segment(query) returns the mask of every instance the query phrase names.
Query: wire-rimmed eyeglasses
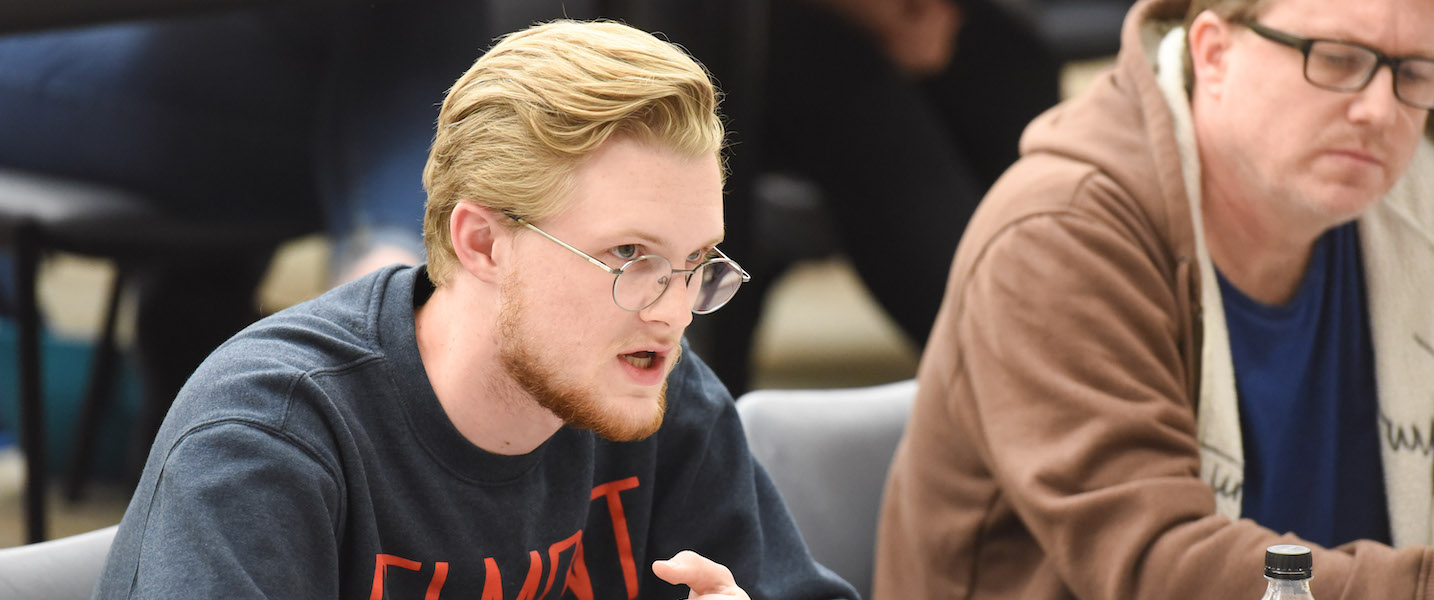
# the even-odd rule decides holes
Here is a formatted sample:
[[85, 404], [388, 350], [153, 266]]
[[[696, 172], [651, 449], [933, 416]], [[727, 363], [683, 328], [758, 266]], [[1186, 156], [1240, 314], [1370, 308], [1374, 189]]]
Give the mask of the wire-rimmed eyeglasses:
[[631, 312], [641, 311], [655, 303], [667, 290], [674, 274], [686, 275], [685, 283], [691, 300], [690, 311], [696, 314], [707, 314], [718, 310], [733, 298], [741, 284], [751, 280], [750, 275], [718, 249], [712, 248], [717, 255], [688, 270], [674, 270], [669, 260], [659, 255], [642, 255], [628, 261], [620, 268], [613, 268], [596, 258], [562, 241], [523, 219], [509, 215], [513, 220], [585, 259], [591, 263], [614, 276], [612, 295], [614, 302], [622, 309]]
[[1434, 59], [1419, 57], [1391, 57], [1379, 51], [1356, 43], [1314, 38], [1306, 38], [1271, 28], [1253, 21], [1246, 20], [1238, 22], [1267, 40], [1296, 49], [1304, 55], [1304, 76], [1309, 83], [1324, 89], [1345, 92], [1358, 92], [1366, 87], [1380, 67], [1389, 64], [1393, 77], [1393, 89], [1395, 97], [1409, 106], [1425, 110], [1434, 109]]

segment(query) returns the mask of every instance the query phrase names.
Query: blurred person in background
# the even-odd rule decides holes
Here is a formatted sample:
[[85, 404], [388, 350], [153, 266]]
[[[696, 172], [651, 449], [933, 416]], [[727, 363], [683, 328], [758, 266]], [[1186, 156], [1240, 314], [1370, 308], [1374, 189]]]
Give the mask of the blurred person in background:
[[988, 188], [1016, 158], [1019, 135], [1032, 118], [1059, 101], [1060, 63], [1029, 23], [1003, 5], [989, 0], [775, 0], [772, 4], [771, 60], [767, 80], [764, 167], [808, 178], [819, 188], [844, 252], [872, 294], [906, 336], [918, 348], [925, 342], [938, 308], [952, 256], [968, 220]]
[[755, 288], [693, 339], [716, 342], [726, 352], [708, 353], [715, 370], [734, 391], [751, 385], [749, 355], [765, 292], [795, 260], [836, 249], [849, 261], [869, 293], [916, 350], [924, 344], [938, 309], [951, 256], [981, 196], [1017, 155], [1017, 140], [1026, 123], [1059, 99], [1060, 63], [1027, 15], [1003, 0], [775, 0], [768, 3], [759, 126], [738, 122], [738, 151], [759, 156], [746, 167], [785, 185], [760, 186], [756, 194], [733, 195], [736, 201], [756, 200], [740, 214], [750, 214], [755, 239], [733, 248], [749, 257]]
[[[192, 13], [0, 36], [0, 167], [109, 186], [135, 193], [164, 215], [193, 223], [251, 224], [257, 229], [281, 229], [295, 236], [324, 231], [332, 243], [329, 284], [347, 281], [380, 265], [420, 262], [423, 189], [419, 178], [444, 90], [499, 31], [488, 2], [465, 3], [462, 17], [433, 39], [433, 19], [418, 21], [397, 3], [264, 7]], [[196, 258], [175, 256], [147, 261], [129, 279], [137, 304], [134, 351], [144, 397], [132, 444], [136, 471], [170, 402], [193, 370], [215, 346], [274, 307], [260, 307], [255, 295], [277, 247], [268, 247], [249, 255]], [[11, 262], [0, 256], [0, 319], [13, 313]]]

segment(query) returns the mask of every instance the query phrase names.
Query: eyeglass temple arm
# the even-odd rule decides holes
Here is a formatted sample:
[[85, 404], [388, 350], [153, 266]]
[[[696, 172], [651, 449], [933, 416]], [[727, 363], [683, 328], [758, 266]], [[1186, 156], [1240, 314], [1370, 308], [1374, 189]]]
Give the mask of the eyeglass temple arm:
[[1298, 50], [1307, 53], [1314, 40], [1303, 38], [1284, 32], [1267, 27], [1253, 20], [1243, 20], [1236, 23], [1245, 26], [1265, 38]]
[[607, 265], [601, 261], [549, 234], [521, 218], [511, 215], [507, 215], [516, 222], [569, 250], [582, 257], [594, 265], [611, 274], [616, 275], [621, 275], [621, 269], [615, 269]]
[[751, 275], [743, 269], [740, 264], [733, 260], [718, 248], [714, 246], [713, 249], [721, 259], [725, 259], [733, 266], [737, 269], [741, 276], [743, 282], [751, 282]]
[[[622, 271], [611, 267], [599, 260], [543, 231], [520, 217], [508, 214], [509, 218], [548, 239], [577, 254], [598, 267], [614, 275], [620, 275]], [[714, 245], [713, 250], [723, 259], [731, 263], [739, 272], [743, 282], [751, 282], [751, 277], [749, 273]]]

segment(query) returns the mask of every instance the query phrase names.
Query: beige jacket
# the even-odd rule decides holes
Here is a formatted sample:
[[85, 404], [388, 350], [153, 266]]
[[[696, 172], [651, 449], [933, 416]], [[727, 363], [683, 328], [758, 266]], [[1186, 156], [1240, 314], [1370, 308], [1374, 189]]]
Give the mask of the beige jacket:
[[[1082, 95], [1039, 117], [1024, 134], [1021, 161], [996, 184], [966, 230], [952, 269], [947, 295], [920, 367], [918, 399], [889, 479], [878, 543], [875, 599], [956, 598], [1154, 598], [1257, 599], [1263, 589], [1262, 554], [1269, 544], [1295, 541], [1238, 518], [1243, 466], [1233, 373], [1218, 291], [1198, 227], [1198, 168], [1179, 68], [1183, 37], [1166, 35], [1183, 17], [1187, 0], [1142, 0], [1127, 19], [1116, 64]], [[1434, 151], [1426, 140], [1405, 179], [1361, 221], [1392, 527], [1396, 549], [1367, 541], [1315, 552], [1315, 595], [1322, 600], [1365, 598], [1434, 598], [1434, 553], [1430, 553], [1434, 435]]]

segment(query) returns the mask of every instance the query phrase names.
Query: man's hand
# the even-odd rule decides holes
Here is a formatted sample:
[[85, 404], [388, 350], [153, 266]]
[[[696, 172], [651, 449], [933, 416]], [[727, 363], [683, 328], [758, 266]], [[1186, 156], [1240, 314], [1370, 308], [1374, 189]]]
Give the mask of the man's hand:
[[655, 561], [652, 566], [653, 572], [660, 578], [675, 585], [687, 585], [690, 589], [689, 600], [716, 600], [733, 599], [750, 600], [748, 595], [736, 584], [729, 569], [690, 550], [684, 550], [668, 560]]

